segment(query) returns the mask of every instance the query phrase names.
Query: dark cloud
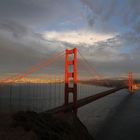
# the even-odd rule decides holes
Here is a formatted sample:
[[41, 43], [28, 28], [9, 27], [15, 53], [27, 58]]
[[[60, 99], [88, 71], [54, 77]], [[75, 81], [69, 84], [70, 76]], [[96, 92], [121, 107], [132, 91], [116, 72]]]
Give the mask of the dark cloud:
[[[0, 64], [1, 70], [0, 68], [0, 73], [14, 73], [22, 71], [27, 68], [40, 62], [41, 60], [49, 58], [52, 55], [58, 51], [58, 45], [55, 46], [56, 43], [45, 40], [44, 39], [40, 33], [36, 33], [31, 30], [32, 29], [27, 28], [27, 27], [15, 22], [9, 22], [5, 21], [5, 22], [0, 23]], [[62, 49], [60, 48], [59, 48], [60, 50]]]
[[5, 32], [5, 30], [12, 33], [14, 37], [21, 37], [26, 35], [27, 33], [28, 35], [28, 28], [23, 26], [24, 25], [18, 24], [16, 22], [5, 20], [6, 21], [1, 21], [0, 24], [0, 30], [4, 30]]
[[94, 19], [96, 19], [95, 16], [91, 15], [87, 15], [87, 20], [90, 27], [94, 27], [92, 26], [94, 25], [96, 20]]
[[[123, 0], [125, 1], [117, 0], [110, 0], [106, 1], [100, 0], [81, 0], [81, 2], [90, 10], [85, 10], [87, 15], [88, 15], [87, 21], [90, 27], [93, 27], [94, 24], [94, 30], [105, 32], [108, 31], [113, 32], [120, 31], [120, 25], [124, 27], [122, 28], [129, 28], [133, 29], [132, 26], [137, 23], [140, 17], [140, 1], [138, 0]], [[119, 23], [119, 25], [117, 24], [115, 23]], [[92, 25], [91, 23], [92, 20]]]
[[[1, 0], [0, 5], [0, 73], [4, 73], [17, 72], [21, 71], [30, 66], [35, 64], [44, 58], [48, 58], [51, 54], [65, 49], [66, 48], [72, 48], [77, 47], [84, 55], [88, 59], [90, 63], [94, 65], [103, 73], [111, 74], [112, 73], [125, 73], [129, 70], [139, 71], [138, 67], [140, 58], [140, 15], [140, 0], [106, 0], [108, 1], [100, 0], [44, 0]], [[46, 39], [43, 38], [42, 33], [46, 30], [54, 29], [61, 21], [67, 21], [68, 18], [71, 23], [73, 23], [73, 18], [79, 18], [81, 13], [81, 9], [85, 12], [86, 16], [84, 17], [87, 21], [91, 31], [99, 32], [104, 34], [110, 32], [113, 34], [115, 33], [114, 37], [109, 39], [91, 44], [86, 43], [80, 44], [75, 44]], [[60, 70], [63, 64], [57, 63], [57, 71], [61, 71]], [[77, 23], [76, 27], [81, 25], [81, 21]], [[80, 6], [80, 4], [84, 5], [84, 10]], [[64, 27], [63, 31], [72, 29], [66, 29]]]
[[104, 13], [102, 19], [105, 21], [109, 20], [115, 13], [117, 6], [118, 1], [117, 0], [113, 0], [112, 2], [111, 0], [108, 6], [108, 7], [105, 8], [107, 12]]
[[138, 33], [139, 35], [140, 33], [140, 20], [136, 23], [135, 24], [133, 27], [134, 31]]
[[6, 19], [10, 20], [14, 20], [21, 23], [25, 24], [33, 28], [37, 28], [41, 25], [42, 27], [40, 28], [45, 28], [49, 26], [49, 24], [52, 24], [58, 20], [63, 20], [64, 17], [73, 16], [73, 14], [71, 11], [75, 12], [76, 14], [77, 6], [74, 1], [74, 0], [71, 1], [67, 0], [27, 0], [1, 0], [0, 9], [0, 20]]
[[94, 0], [81, 0], [84, 4], [90, 8], [95, 14], [100, 15], [102, 13], [103, 9], [103, 5], [101, 5], [101, 1], [99, 0], [98, 1]]

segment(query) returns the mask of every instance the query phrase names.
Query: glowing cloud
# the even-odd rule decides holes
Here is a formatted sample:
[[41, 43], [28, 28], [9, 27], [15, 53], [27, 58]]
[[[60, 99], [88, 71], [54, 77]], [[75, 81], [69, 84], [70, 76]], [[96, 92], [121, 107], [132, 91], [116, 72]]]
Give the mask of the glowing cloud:
[[52, 31], [50, 32], [45, 32], [43, 33], [43, 37], [48, 40], [53, 40], [58, 41], [65, 42], [73, 44], [81, 44], [79, 43], [87, 44], [91, 45], [92, 44], [99, 41], [103, 41], [107, 39], [111, 38], [115, 35], [111, 34], [100, 34], [92, 32], [84, 31], [70, 31], [60, 32]]

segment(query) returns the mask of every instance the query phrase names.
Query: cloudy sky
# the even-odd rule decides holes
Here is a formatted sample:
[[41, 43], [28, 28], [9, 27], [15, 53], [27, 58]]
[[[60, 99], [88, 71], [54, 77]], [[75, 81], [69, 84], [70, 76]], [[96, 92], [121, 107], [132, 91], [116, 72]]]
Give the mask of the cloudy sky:
[[132, 71], [138, 75], [140, 71], [140, 6], [140, 0], [0, 0], [0, 76], [2, 77], [13, 73], [17, 73], [39, 62], [41, 59], [49, 57], [50, 55], [67, 48], [77, 47], [84, 56], [98, 71], [104, 75], [111, 76], [123, 75], [130, 71]]

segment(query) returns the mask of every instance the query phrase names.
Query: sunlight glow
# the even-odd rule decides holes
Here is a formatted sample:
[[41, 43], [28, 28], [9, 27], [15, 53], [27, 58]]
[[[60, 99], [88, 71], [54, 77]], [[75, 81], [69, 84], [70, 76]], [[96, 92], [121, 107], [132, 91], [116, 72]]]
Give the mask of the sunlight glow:
[[113, 34], [101, 34], [92, 32], [84, 31], [72, 31], [60, 32], [53, 31], [49, 32], [45, 32], [43, 33], [43, 37], [47, 40], [51, 40], [55, 41], [66, 42], [72, 44], [82, 44], [80, 43], [87, 44], [92, 44], [99, 41], [103, 41], [107, 39], [111, 38], [115, 35]]

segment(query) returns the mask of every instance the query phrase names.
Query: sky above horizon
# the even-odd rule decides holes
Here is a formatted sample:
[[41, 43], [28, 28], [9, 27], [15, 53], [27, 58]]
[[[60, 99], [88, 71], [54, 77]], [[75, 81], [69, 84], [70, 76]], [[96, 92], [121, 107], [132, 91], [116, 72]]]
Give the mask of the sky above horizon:
[[[126, 74], [130, 71], [133, 71], [136, 75], [140, 77], [140, 33], [140, 0], [70, 0], [1, 0], [0, 3], [0, 76], [6, 76], [6, 75], [20, 72], [29, 67], [37, 63], [41, 60], [59, 51], [72, 48], [77, 47], [87, 60], [101, 73], [108, 76], [114, 76]], [[63, 68], [59, 66], [59, 69]]]

